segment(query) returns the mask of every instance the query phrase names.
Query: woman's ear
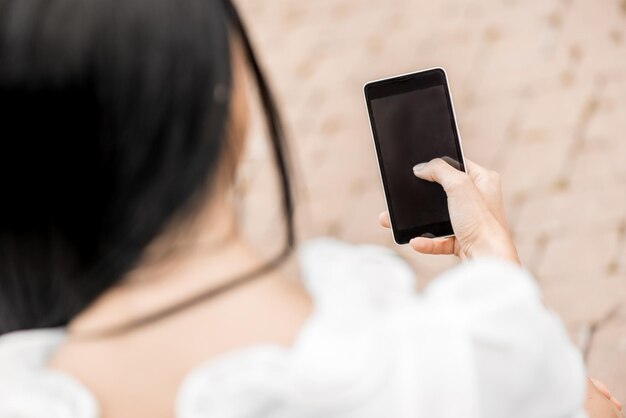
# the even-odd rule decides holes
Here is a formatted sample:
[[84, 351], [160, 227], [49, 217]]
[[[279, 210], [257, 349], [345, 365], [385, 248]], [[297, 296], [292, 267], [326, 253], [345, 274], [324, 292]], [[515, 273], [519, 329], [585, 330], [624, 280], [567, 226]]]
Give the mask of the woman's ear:
[[226, 130], [227, 137], [224, 146], [222, 158], [226, 176], [231, 180], [235, 174], [245, 148], [246, 138], [248, 130], [250, 113], [249, 106], [249, 85], [247, 68], [243, 48], [238, 38], [234, 37], [231, 40], [231, 57], [232, 79], [230, 97], [229, 118]]

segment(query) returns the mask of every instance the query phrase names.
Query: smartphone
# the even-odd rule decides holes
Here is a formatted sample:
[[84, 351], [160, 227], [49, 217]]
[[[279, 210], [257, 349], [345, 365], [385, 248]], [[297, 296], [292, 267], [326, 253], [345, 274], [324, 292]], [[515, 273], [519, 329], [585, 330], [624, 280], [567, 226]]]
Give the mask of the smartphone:
[[443, 68], [435, 68], [369, 82], [363, 88], [383, 187], [395, 242], [404, 245], [417, 236], [440, 237], [453, 235], [447, 204], [447, 197], [441, 185], [416, 178], [412, 169], [415, 165], [438, 157], [442, 158], [459, 170], [466, 171], [456, 119], [446, 73]]

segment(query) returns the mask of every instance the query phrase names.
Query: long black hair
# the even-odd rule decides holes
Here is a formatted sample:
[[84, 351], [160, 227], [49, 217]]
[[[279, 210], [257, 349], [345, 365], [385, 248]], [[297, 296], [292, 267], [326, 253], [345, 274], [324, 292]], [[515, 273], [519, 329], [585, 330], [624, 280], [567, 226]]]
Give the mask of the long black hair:
[[147, 246], [177, 217], [191, 212], [213, 178], [225, 145], [232, 78], [230, 43], [233, 33], [239, 38], [258, 87], [283, 193], [282, 206], [287, 224], [287, 242], [284, 250], [266, 266], [274, 266], [287, 256], [294, 243], [293, 207], [283, 129], [275, 104], [243, 24], [233, 5], [227, 0], [0, 0], [0, 120], [3, 126], [0, 141], [0, 334], [15, 330], [65, 325], [110, 287], [119, 282], [138, 263]]

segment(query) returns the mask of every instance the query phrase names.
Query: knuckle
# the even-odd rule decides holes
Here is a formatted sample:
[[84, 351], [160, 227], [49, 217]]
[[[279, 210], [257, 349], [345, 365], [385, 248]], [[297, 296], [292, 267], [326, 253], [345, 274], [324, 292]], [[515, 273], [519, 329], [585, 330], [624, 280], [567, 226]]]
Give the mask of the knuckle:
[[435, 158], [431, 160], [430, 163], [433, 167], [438, 169], [444, 167], [445, 164], [447, 164], [443, 159], [439, 158]]
[[455, 189], [466, 188], [471, 183], [471, 179], [470, 178], [467, 174], [463, 173], [460, 173], [449, 180], [449, 188], [451, 189]]

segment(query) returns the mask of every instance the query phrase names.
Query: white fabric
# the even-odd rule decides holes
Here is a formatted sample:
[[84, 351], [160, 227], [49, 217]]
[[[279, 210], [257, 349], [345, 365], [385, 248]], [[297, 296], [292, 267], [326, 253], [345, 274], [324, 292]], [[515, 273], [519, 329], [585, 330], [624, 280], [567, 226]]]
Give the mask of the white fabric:
[[[395, 417], [430, 418], [584, 418], [583, 403], [585, 391], [584, 370], [580, 355], [569, 341], [559, 320], [542, 306], [538, 289], [530, 275], [513, 265], [492, 258], [467, 262], [439, 277], [420, 295], [413, 291], [413, 276], [406, 264], [390, 250], [371, 246], [353, 246], [329, 239], [319, 239], [304, 245], [300, 252], [304, 281], [315, 302], [314, 312], [289, 350], [271, 345], [260, 345], [230, 353], [199, 366], [190, 372], [179, 390], [176, 408], [178, 418], [240, 418], [261, 417], [284, 418], [364, 418]], [[45, 369], [46, 358], [66, 338], [62, 329], [12, 333], [0, 338], [0, 418], [96, 418], [99, 414], [96, 399], [72, 377]]]

